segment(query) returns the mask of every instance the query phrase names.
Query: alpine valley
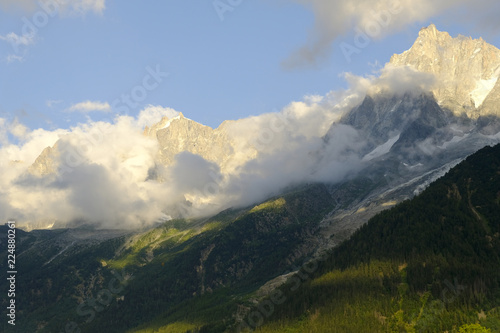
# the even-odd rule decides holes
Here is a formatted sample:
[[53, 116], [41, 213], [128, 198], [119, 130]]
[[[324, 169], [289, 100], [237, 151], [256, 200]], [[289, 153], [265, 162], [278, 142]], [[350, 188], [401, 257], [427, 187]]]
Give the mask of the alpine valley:
[[[354, 89], [289, 105], [281, 112], [223, 123], [214, 130], [175, 112], [148, 124], [139, 135], [142, 149], [152, 152], [149, 159], [137, 158], [135, 146], [118, 147], [113, 151], [101, 151], [100, 143], [119, 134], [99, 123], [85, 133], [96, 143], [84, 149], [72, 135], [62, 136], [54, 146], [45, 148], [34, 162], [30, 160], [15, 186], [52, 189], [54, 203], [65, 213], [62, 197], [78, 198], [69, 188], [102, 187], [103, 196], [89, 199], [79, 215], [66, 218], [21, 214], [16, 232], [16, 255], [18, 274], [16, 296], [17, 320], [14, 332], [127, 332], [131, 333], [168, 332], [500, 332], [500, 80], [500, 50], [484, 41], [462, 36], [453, 37], [431, 25], [421, 30], [411, 49], [393, 56], [374, 78], [349, 77]], [[116, 169], [140, 170], [136, 192], [144, 201], [124, 199], [126, 191], [109, 193], [106, 189], [111, 180], [121, 179], [117, 170], [108, 177], [102, 166], [112, 153], [120, 158]], [[5, 252], [8, 226], [2, 226], [1, 250]], [[128, 210], [114, 210], [114, 197], [121, 199]], [[0, 290], [8, 290], [7, 280], [1, 280]], [[104, 209], [108, 213], [97, 216], [91, 212]], [[84, 180], [87, 174], [95, 175], [91, 182]], [[1, 261], [0, 270], [7, 271], [6, 262]], [[0, 328], [5, 331], [8, 324], [2, 320]], [[13, 206], [11, 216], [19, 216]]]

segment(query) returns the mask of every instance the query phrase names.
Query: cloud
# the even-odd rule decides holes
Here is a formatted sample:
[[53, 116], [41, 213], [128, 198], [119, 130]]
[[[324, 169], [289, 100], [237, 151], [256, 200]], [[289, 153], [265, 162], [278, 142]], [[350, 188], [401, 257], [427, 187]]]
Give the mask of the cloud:
[[10, 33], [4, 36], [0, 35], [0, 40], [2, 40], [11, 43], [11, 44], [20, 45], [26, 46], [34, 44], [35, 38], [36, 37], [32, 34], [28, 34], [20, 36], [13, 32]]
[[357, 95], [366, 95], [364, 94], [374, 95], [380, 93], [386, 93], [400, 95], [410, 92], [417, 94], [430, 91], [438, 84], [438, 80], [433, 73], [420, 72], [409, 66], [397, 66], [387, 63], [383, 68], [375, 72], [376, 75], [370, 75], [363, 77], [357, 76], [350, 73], [344, 73], [345, 80], [350, 83], [351, 92], [357, 91]]
[[[10, 122], [0, 117], [0, 173], [0, 217], [5, 218], [15, 218], [21, 225], [33, 227], [62, 226], [83, 223], [93, 224], [105, 228], [135, 228], [146, 225], [165, 217], [165, 212], [170, 212], [185, 201], [185, 195], [207, 180], [207, 172], [217, 171], [217, 166], [196, 156], [178, 155], [178, 163], [165, 171], [165, 176], [170, 175], [169, 181], [165, 183], [149, 180], [150, 172], [155, 166], [155, 158], [159, 148], [157, 141], [142, 134], [145, 124], [152, 125], [165, 116], [171, 117], [179, 114], [175, 110], [158, 106], [149, 106], [136, 117], [120, 116], [112, 120], [95, 122], [89, 121], [67, 130], [46, 131], [41, 129], [31, 131], [16, 120]], [[43, 167], [51, 165], [57, 169], [55, 174], [38, 175], [29, 173], [28, 169], [39, 156]], [[17, 143], [9, 142], [9, 135], [17, 136]], [[40, 154], [48, 147], [53, 147], [48, 155]]]
[[3, 145], [8, 144], [8, 135], [7, 137], [8, 131], [6, 126], [7, 120], [3, 118], [2, 118], [0, 118], [0, 144]]
[[26, 136], [29, 130], [28, 129], [26, 126], [18, 122], [17, 119], [16, 119], [11, 126], [11, 127], [9, 130], [12, 135], [19, 139], [24, 139]]
[[[158, 145], [156, 141], [144, 136], [134, 117], [122, 116], [112, 122], [91, 122], [74, 127], [67, 131], [62, 130], [52, 131], [36, 130], [24, 134], [18, 124], [14, 126], [4, 121], [0, 122], [0, 134], [8, 132], [10, 128], [24, 135], [24, 142], [17, 144], [5, 142], [0, 149], [2, 178], [0, 180], [0, 210], [2, 217], [15, 217], [22, 224], [42, 227], [53, 224], [65, 225], [80, 220], [105, 227], [124, 228], [140, 227], [143, 223], [150, 223], [163, 216], [162, 210], [171, 195], [168, 188], [156, 182], [147, 181], [149, 171], [154, 165], [154, 158], [158, 150]], [[42, 165], [56, 165], [57, 173], [43, 176], [32, 175], [27, 171], [35, 160], [46, 147], [54, 147], [51, 154], [42, 157]]]
[[24, 58], [26, 57], [17, 55], [11, 54], [6, 57], [6, 59], [7, 63], [18, 62], [22, 62], [26, 59]]
[[[304, 101], [292, 103], [281, 111], [226, 123], [228, 134], [236, 146], [232, 165], [224, 170], [218, 165], [199, 156], [186, 152], [177, 155], [172, 165], [157, 165], [159, 146], [156, 139], [142, 134], [145, 125], [152, 125], [165, 116], [172, 118], [179, 114], [175, 110], [158, 106], [148, 106], [136, 117], [120, 116], [111, 121], [88, 122], [66, 130], [47, 131], [43, 130], [31, 131], [18, 122], [0, 121], [0, 138], [4, 138], [0, 148], [2, 177], [0, 181], [0, 218], [16, 218], [21, 225], [36, 227], [74, 225], [87, 222], [105, 228], [135, 228], [150, 224], [168, 215], [192, 217], [209, 215], [228, 207], [245, 205], [262, 199], [288, 186], [305, 181], [324, 179], [338, 180], [353, 170], [355, 161], [341, 157], [337, 162], [335, 150], [344, 151], [345, 142], [333, 142], [320, 157], [316, 152], [325, 149], [321, 135], [327, 132], [332, 121], [339, 118], [344, 109], [336, 104], [332, 96], [307, 96]], [[40, 155], [39, 166], [43, 168], [52, 166], [56, 168], [56, 174], [37, 175], [26, 172]], [[8, 133], [18, 135], [19, 143], [8, 143]], [[46, 147], [54, 147], [45, 154], [40, 154]], [[257, 141], [253, 140], [257, 133]]]
[[97, 14], [102, 14], [104, 11], [106, 7], [105, 6], [105, 0], [76, 0], [70, 1], [66, 0], [67, 2], [67, 7], [71, 8], [70, 11], [78, 13], [83, 14], [89, 11], [91, 11]]
[[7, 10], [20, 9], [27, 11], [32, 11], [37, 8], [37, 2], [32, 0], [0, 0], [0, 6], [3, 10]]
[[79, 112], [83, 113], [96, 112], [110, 112], [111, 110], [111, 106], [106, 101], [105, 103], [96, 101], [87, 101], [79, 103], [73, 105], [67, 109], [66, 110], [66, 111], [71, 112]]
[[105, 4], [105, 0], [45, 0], [41, 1], [35, 0], [0, 0], [0, 7], [4, 10], [9, 11], [16, 10], [20, 10], [31, 13], [37, 10], [44, 11], [49, 14], [56, 10], [59, 14], [67, 15], [68, 14], [77, 14], [82, 15], [88, 12], [92, 12], [96, 14], [102, 14], [106, 8]]
[[74, 16], [83, 16], [88, 12], [92, 12], [95, 14], [102, 15], [105, 9], [105, 0], [10, 0], [0, 0], [0, 9], [11, 12], [15, 12], [21, 9], [21, 13], [32, 15], [30, 14], [34, 13], [32, 17], [28, 18], [23, 15], [21, 19], [23, 23], [22, 28], [22, 35], [11, 32], [6, 35], [0, 35], [0, 39], [11, 44], [13, 52], [5, 57], [7, 63], [18, 62], [23, 62], [26, 58], [30, 46], [35, 43], [38, 31], [42, 28], [47, 25], [51, 18], [57, 15], [61, 17]]
[[36, 39], [36, 35], [34, 33], [26, 34], [20, 36], [13, 32], [6, 35], [0, 35], [0, 40], [4, 41], [11, 44], [12, 50], [15, 53], [7, 55], [6, 59], [8, 63], [14, 62], [16, 61], [20, 62], [24, 61], [27, 53], [27, 48], [35, 43]]
[[167, 117], [170, 119], [175, 117], [179, 115], [179, 113], [173, 109], [166, 107], [149, 105], [140, 112], [137, 118], [137, 123], [139, 127], [144, 128], [153, 124], [159, 121], [163, 117]]
[[365, 34], [371, 40], [376, 40], [399, 31], [405, 27], [416, 23], [420, 23], [439, 15], [456, 18], [458, 13], [462, 13], [461, 17], [467, 22], [473, 22], [476, 26], [489, 30], [494, 29], [498, 31], [500, 25], [494, 13], [498, 13], [500, 6], [497, 1], [489, 0], [424, 0], [420, 1], [402, 0], [355, 0], [351, 1], [331, 0], [291, 0], [297, 3], [301, 4], [312, 10], [315, 16], [315, 23], [310, 33], [306, 44], [299, 48], [283, 62], [283, 66], [288, 69], [303, 67], [316, 67], [325, 62], [331, 54], [333, 44], [339, 37], [348, 35]]
[[[188, 152], [178, 153], [170, 166], [158, 163], [159, 144], [155, 136], [143, 136], [144, 127], [153, 125], [164, 117], [173, 118], [180, 113], [172, 109], [149, 105], [136, 116], [118, 116], [111, 120], [80, 124], [68, 130], [45, 131], [40, 129], [31, 131], [19, 122], [0, 119], [0, 157], [0, 219], [16, 218], [20, 225], [43, 226], [52, 225], [61, 226], [88, 223], [105, 228], [134, 228], [150, 225], [166, 216], [179, 217], [197, 217], [211, 215], [226, 208], [247, 206], [265, 199], [295, 185], [311, 182], [337, 182], [358, 172], [364, 165], [363, 158], [366, 144], [361, 133], [349, 126], [336, 123], [344, 114], [360, 103], [367, 93], [380, 92], [403, 93], [406, 89], [417, 92], [432, 87], [435, 79], [428, 74], [419, 73], [408, 67], [395, 67], [388, 65], [375, 74], [364, 77], [345, 74], [350, 87], [345, 90], [331, 92], [324, 96], [305, 96], [302, 101], [293, 102], [279, 111], [223, 123], [217, 131], [233, 144], [234, 151], [220, 165]], [[38, 175], [27, 171], [38, 157], [38, 171], [53, 168], [56, 172]], [[90, 110], [92, 107], [82, 106], [74, 109]], [[9, 142], [9, 138], [16, 138], [16, 143]], [[53, 147], [41, 154], [48, 147]]]
[[63, 102], [62, 100], [47, 100], [46, 103], [47, 107], [51, 108], [55, 105], [59, 104]]
[[3, 118], [0, 118], [0, 141], [1, 145], [5, 145], [9, 144], [9, 134], [18, 141], [22, 142], [27, 138], [30, 131], [26, 126], [19, 122], [17, 118], [15, 118], [10, 122]]

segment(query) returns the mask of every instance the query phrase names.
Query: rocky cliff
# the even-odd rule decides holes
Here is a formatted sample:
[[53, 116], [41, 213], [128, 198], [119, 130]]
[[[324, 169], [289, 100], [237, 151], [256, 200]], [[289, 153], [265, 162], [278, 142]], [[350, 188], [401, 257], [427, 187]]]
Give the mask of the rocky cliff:
[[411, 66], [418, 71], [432, 73], [437, 77], [437, 83], [433, 91], [435, 97], [440, 105], [451, 110], [457, 115], [465, 114], [469, 117], [475, 119], [482, 115], [497, 114], [498, 111], [491, 107], [490, 103], [483, 105], [485, 101], [498, 94], [500, 89], [497, 85], [497, 81], [500, 74], [500, 50], [481, 39], [460, 36], [453, 38], [446, 32], [438, 31], [434, 24], [420, 30], [418, 38], [410, 49], [400, 54], [396, 54], [392, 56], [390, 63], [397, 66]]
[[186, 151], [202, 156], [206, 160], [214, 162], [221, 166], [225, 165], [234, 153], [233, 145], [226, 131], [222, 128], [213, 129], [184, 117], [181, 112], [178, 117], [167, 119], [163, 118], [160, 122], [145, 130], [145, 134], [155, 138], [159, 144], [159, 151], [157, 157], [159, 163], [166, 165], [171, 164], [178, 153]]

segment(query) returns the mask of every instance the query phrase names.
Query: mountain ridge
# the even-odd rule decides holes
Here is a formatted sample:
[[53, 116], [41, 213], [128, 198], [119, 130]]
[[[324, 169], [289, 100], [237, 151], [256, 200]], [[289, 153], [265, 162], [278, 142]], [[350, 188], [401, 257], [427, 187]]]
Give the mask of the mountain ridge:
[[394, 54], [391, 58], [389, 63], [398, 66], [411, 66], [418, 71], [435, 74], [437, 80], [436, 87], [432, 90], [439, 104], [451, 110], [458, 116], [465, 114], [470, 118], [476, 119], [480, 116], [493, 115], [498, 115], [498, 109], [489, 107], [482, 107], [484, 101], [497, 85], [500, 74], [500, 50], [484, 41], [482, 38], [474, 39], [460, 35], [453, 39], [448, 33], [439, 31], [433, 23], [429, 26], [421, 29], [415, 42], [410, 49], [400, 54]]
[[[170, 118], [165, 118], [144, 128], [143, 134], [155, 147], [150, 156], [153, 162], [143, 180], [148, 183], [156, 182], [161, 186], [168, 185], [176, 176], [168, 169], [177, 164], [180, 153], [200, 156], [196, 159], [211, 167], [207, 182], [201, 185], [196, 193], [178, 194], [185, 211], [199, 202], [211, 205], [211, 214], [221, 200], [232, 199], [237, 188], [241, 190], [252, 183], [232, 184], [231, 182], [258, 176], [264, 166], [273, 169], [273, 157], [282, 158], [282, 152], [289, 154], [281, 163], [292, 169], [280, 174], [269, 172], [276, 179], [290, 175], [298, 174], [297, 178], [270, 190], [259, 198], [270, 197], [292, 185], [317, 181], [326, 183], [336, 192], [355, 177], [360, 172], [366, 192], [361, 201], [366, 203], [365, 208], [378, 201], [379, 195], [414, 179], [421, 179], [422, 183], [415, 183], [399, 196], [386, 199], [397, 202], [411, 195], [435, 176], [421, 177], [434, 170], [437, 176], [444, 166], [464, 158], [483, 146], [500, 141], [500, 123], [497, 104], [500, 99], [500, 85], [495, 85], [477, 109], [470, 95], [476, 88], [477, 80], [489, 80], [500, 68], [500, 51], [482, 40], [460, 37], [454, 38], [432, 25], [421, 30], [417, 39], [409, 50], [393, 56], [388, 64], [392, 66], [413, 66], [415, 70], [432, 73], [436, 75], [446, 74], [445, 86], [429, 91], [414, 90], [396, 93], [389, 91], [366, 94], [357, 105], [347, 110], [323, 132], [311, 138], [296, 130], [300, 127], [300, 118], [286, 118], [287, 114], [264, 118], [254, 123], [247, 120], [225, 121], [215, 130], [185, 117], [182, 113]], [[45, 149], [27, 171], [42, 178], [58, 172], [61, 158], [57, 144]], [[299, 162], [292, 157], [297, 146], [306, 166], [301, 171], [293, 167]], [[181, 209], [171, 209], [172, 205], [161, 207], [163, 215], [181, 217]], [[467, 65], [472, 55], [475, 71], [469, 71]], [[217, 196], [226, 189], [232, 192], [217, 201]], [[447, 97], [456, 102], [454, 106], [444, 101]], [[347, 136], [353, 143], [345, 144]], [[205, 189], [210, 185], [212, 193]], [[229, 206], [220, 206], [221, 211]], [[200, 192], [203, 197], [195, 198]], [[460, 82], [460, 88], [454, 81]]]

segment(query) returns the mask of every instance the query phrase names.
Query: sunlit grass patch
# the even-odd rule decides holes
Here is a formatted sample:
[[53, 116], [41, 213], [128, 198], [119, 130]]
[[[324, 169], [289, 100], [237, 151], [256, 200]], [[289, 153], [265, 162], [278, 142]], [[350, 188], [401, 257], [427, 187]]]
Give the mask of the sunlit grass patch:
[[248, 212], [250, 213], [254, 213], [259, 212], [265, 210], [272, 210], [281, 208], [285, 206], [286, 202], [284, 198], [280, 198], [273, 201], [269, 201], [254, 207]]

